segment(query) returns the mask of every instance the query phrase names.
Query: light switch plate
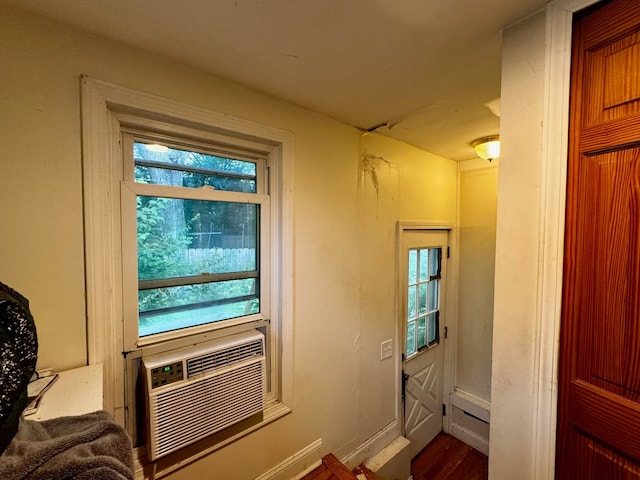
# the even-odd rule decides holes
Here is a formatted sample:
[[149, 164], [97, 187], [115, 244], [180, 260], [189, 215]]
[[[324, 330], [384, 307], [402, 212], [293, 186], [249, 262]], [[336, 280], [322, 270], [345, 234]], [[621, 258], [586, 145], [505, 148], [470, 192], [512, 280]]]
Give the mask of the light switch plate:
[[389, 358], [393, 356], [393, 350], [392, 339], [391, 339], [381, 342], [380, 349], [380, 359], [383, 360], [387, 358]]

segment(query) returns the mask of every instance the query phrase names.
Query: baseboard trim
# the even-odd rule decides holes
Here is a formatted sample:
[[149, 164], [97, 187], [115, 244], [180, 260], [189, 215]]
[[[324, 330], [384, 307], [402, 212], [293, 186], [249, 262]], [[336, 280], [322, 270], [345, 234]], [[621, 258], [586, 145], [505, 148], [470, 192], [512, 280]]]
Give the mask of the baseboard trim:
[[479, 451], [485, 455], [489, 455], [489, 441], [476, 433], [456, 423], [451, 423], [450, 434], [454, 437]]
[[[402, 452], [411, 443], [408, 439], [402, 436], [399, 436], [383, 449], [376, 455], [365, 463], [365, 466], [376, 473], [380, 470]], [[411, 458], [407, 458], [407, 461], [410, 462]]]
[[462, 390], [457, 390], [450, 394], [450, 404], [464, 411], [469, 413], [487, 423], [490, 423], [490, 414], [491, 404], [487, 401]]
[[[486, 455], [489, 453], [489, 434], [486, 424], [490, 424], [490, 402], [462, 390], [457, 390], [450, 394], [451, 417], [448, 433]], [[476, 420], [469, 422], [465, 420], [459, 423], [455, 419], [457, 418], [454, 409], [472, 417]]]
[[304, 448], [289, 457], [277, 465], [255, 479], [256, 480], [298, 480], [321, 464], [322, 456], [322, 439], [318, 439]]
[[401, 435], [400, 428], [397, 420], [394, 420], [381, 430], [366, 440], [352, 451], [339, 460], [350, 469], [352, 469], [376, 455], [386, 447], [396, 438]]

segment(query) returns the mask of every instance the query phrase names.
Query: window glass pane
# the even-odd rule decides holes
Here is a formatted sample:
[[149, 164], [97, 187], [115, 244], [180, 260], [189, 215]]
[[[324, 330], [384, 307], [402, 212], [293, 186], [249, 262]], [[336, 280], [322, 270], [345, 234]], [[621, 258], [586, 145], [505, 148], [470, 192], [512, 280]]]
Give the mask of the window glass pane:
[[251, 271], [257, 270], [257, 241], [258, 205], [236, 203], [137, 196], [138, 271], [139, 280], [145, 280], [198, 275], [204, 273], [221, 273]]
[[407, 326], [407, 353], [406, 351], [407, 356], [411, 355], [417, 351], [416, 344], [416, 325], [415, 321], [410, 321]]
[[427, 335], [427, 326], [426, 317], [421, 317], [418, 321], [417, 345], [418, 350], [419, 349], [427, 345], [426, 339]]
[[428, 267], [429, 255], [429, 249], [420, 249], [420, 257], [419, 262], [420, 268], [420, 281], [424, 281], [428, 280], [429, 271]]
[[256, 164], [252, 162], [239, 160], [161, 146], [156, 144], [134, 142], [135, 181], [139, 183], [145, 183], [194, 188], [208, 186], [217, 190], [256, 193]]
[[440, 277], [440, 266], [441, 248], [433, 248], [429, 250], [429, 275], [432, 277]]
[[408, 271], [408, 284], [412, 284], [416, 283], [417, 279], [417, 250], [413, 249], [409, 250]]
[[[137, 211], [138, 279], [141, 283], [138, 297], [139, 309], [139, 335], [143, 336], [227, 319], [258, 312], [259, 306], [257, 287], [258, 263], [257, 243], [259, 206], [252, 204], [137, 196]], [[224, 278], [214, 276], [223, 274]]]
[[427, 312], [427, 283], [421, 283], [423, 284], [419, 284], [419, 298], [418, 305], [419, 311], [418, 309], [419, 314], [423, 314]]
[[439, 342], [439, 337], [438, 316], [438, 312], [435, 312], [428, 315], [427, 319], [428, 327], [428, 344], [431, 345]]
[[439, 330], [438, 321], [439, 309], [441, 248], [419, 248], [408, 250], [408, 305], [406, 342], [407, 346], [406, 355], [416, 354], [420, 349], [439, 343]]
[[253, 313], [259, 313], [259, 300], [256, 294], [256, 279], [235, 280], [173, 287], [166, 287], [139, 291], [139, 337], [169, 331], [237, 317]]
[[417, 286], [410, 286], [408, 289], [408, 299], [407, 318], [410, 319], [417, 317], [416, 308], [416, 304]]
[[429, 294], [428, 311], [433, 311], [439, 309], [439, 280], [434, 280], [429, 283]]

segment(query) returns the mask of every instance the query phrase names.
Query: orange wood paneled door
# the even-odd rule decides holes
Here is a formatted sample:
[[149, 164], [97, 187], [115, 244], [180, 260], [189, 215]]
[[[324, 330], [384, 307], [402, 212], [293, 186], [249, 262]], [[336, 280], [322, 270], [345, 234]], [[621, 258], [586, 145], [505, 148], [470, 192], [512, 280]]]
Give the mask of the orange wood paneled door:
[[567, 197], [564, 280], [560, 356], [556, 478], [571, 480], [640, 479], [640, 0], [614, 0], [603, 4], [577, 17], [574, 27], [570, 133]]

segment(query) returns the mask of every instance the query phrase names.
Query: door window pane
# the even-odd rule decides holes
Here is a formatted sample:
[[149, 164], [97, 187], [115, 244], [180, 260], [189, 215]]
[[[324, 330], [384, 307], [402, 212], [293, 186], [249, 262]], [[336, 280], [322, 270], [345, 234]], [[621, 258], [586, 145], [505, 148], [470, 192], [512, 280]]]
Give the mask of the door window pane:
[[407, 356], [417, 352], [416, 343], [416, 321], [410, 321], [407, 325], [407, 347], [406, 345], [407, 352]]
[[439, 310], [439, 280], [433, 280], [429, 282], [429, 297], [427, 309], [429, 311]]
[[419, 349], [427, 345], [427, 326], [426, 317], [421, 317], [418, 321], [417, 344], [417, 348]]
[[439, 312], [435, 312], [428, 315], [427, 319], [428, 337], [428, 345], [430, 346], [439, 342], [439, 326], [438, 324]]
[[419, 314], [424, 315], [427, 311], [427, 283], [420, 283], [419, 286]]
[[417, 286], [410, 286], [408, 289], [408, 298], [407, 319], [409, 320], [415, 318], [417, 315], [416, 308], [416, 304]]
[[409, 250], [408, 274], [408, 284], [412, 284], [416, 283], [417, 279], [417, 250]]
[[429, 249], [420, 249], [420, 260], [419, 264], [420, 276], [420, 281], [424, 281], [428, 280], [429, 272], [428, 268], [429, 256]]
[[429, 250], [429, 270], [430, 268], [429, 274], [431, 277], [435, 277], [440, 278], [440, 270], [441, 248], [433, 248]]
[[439, 327], [438, 323], [440, 295], [440, 276], [441, 248], [420, 248], [408, 250], [408, 285], [407, 308], [407, 356], [417, 353], [421, 349], [439, 343]]

